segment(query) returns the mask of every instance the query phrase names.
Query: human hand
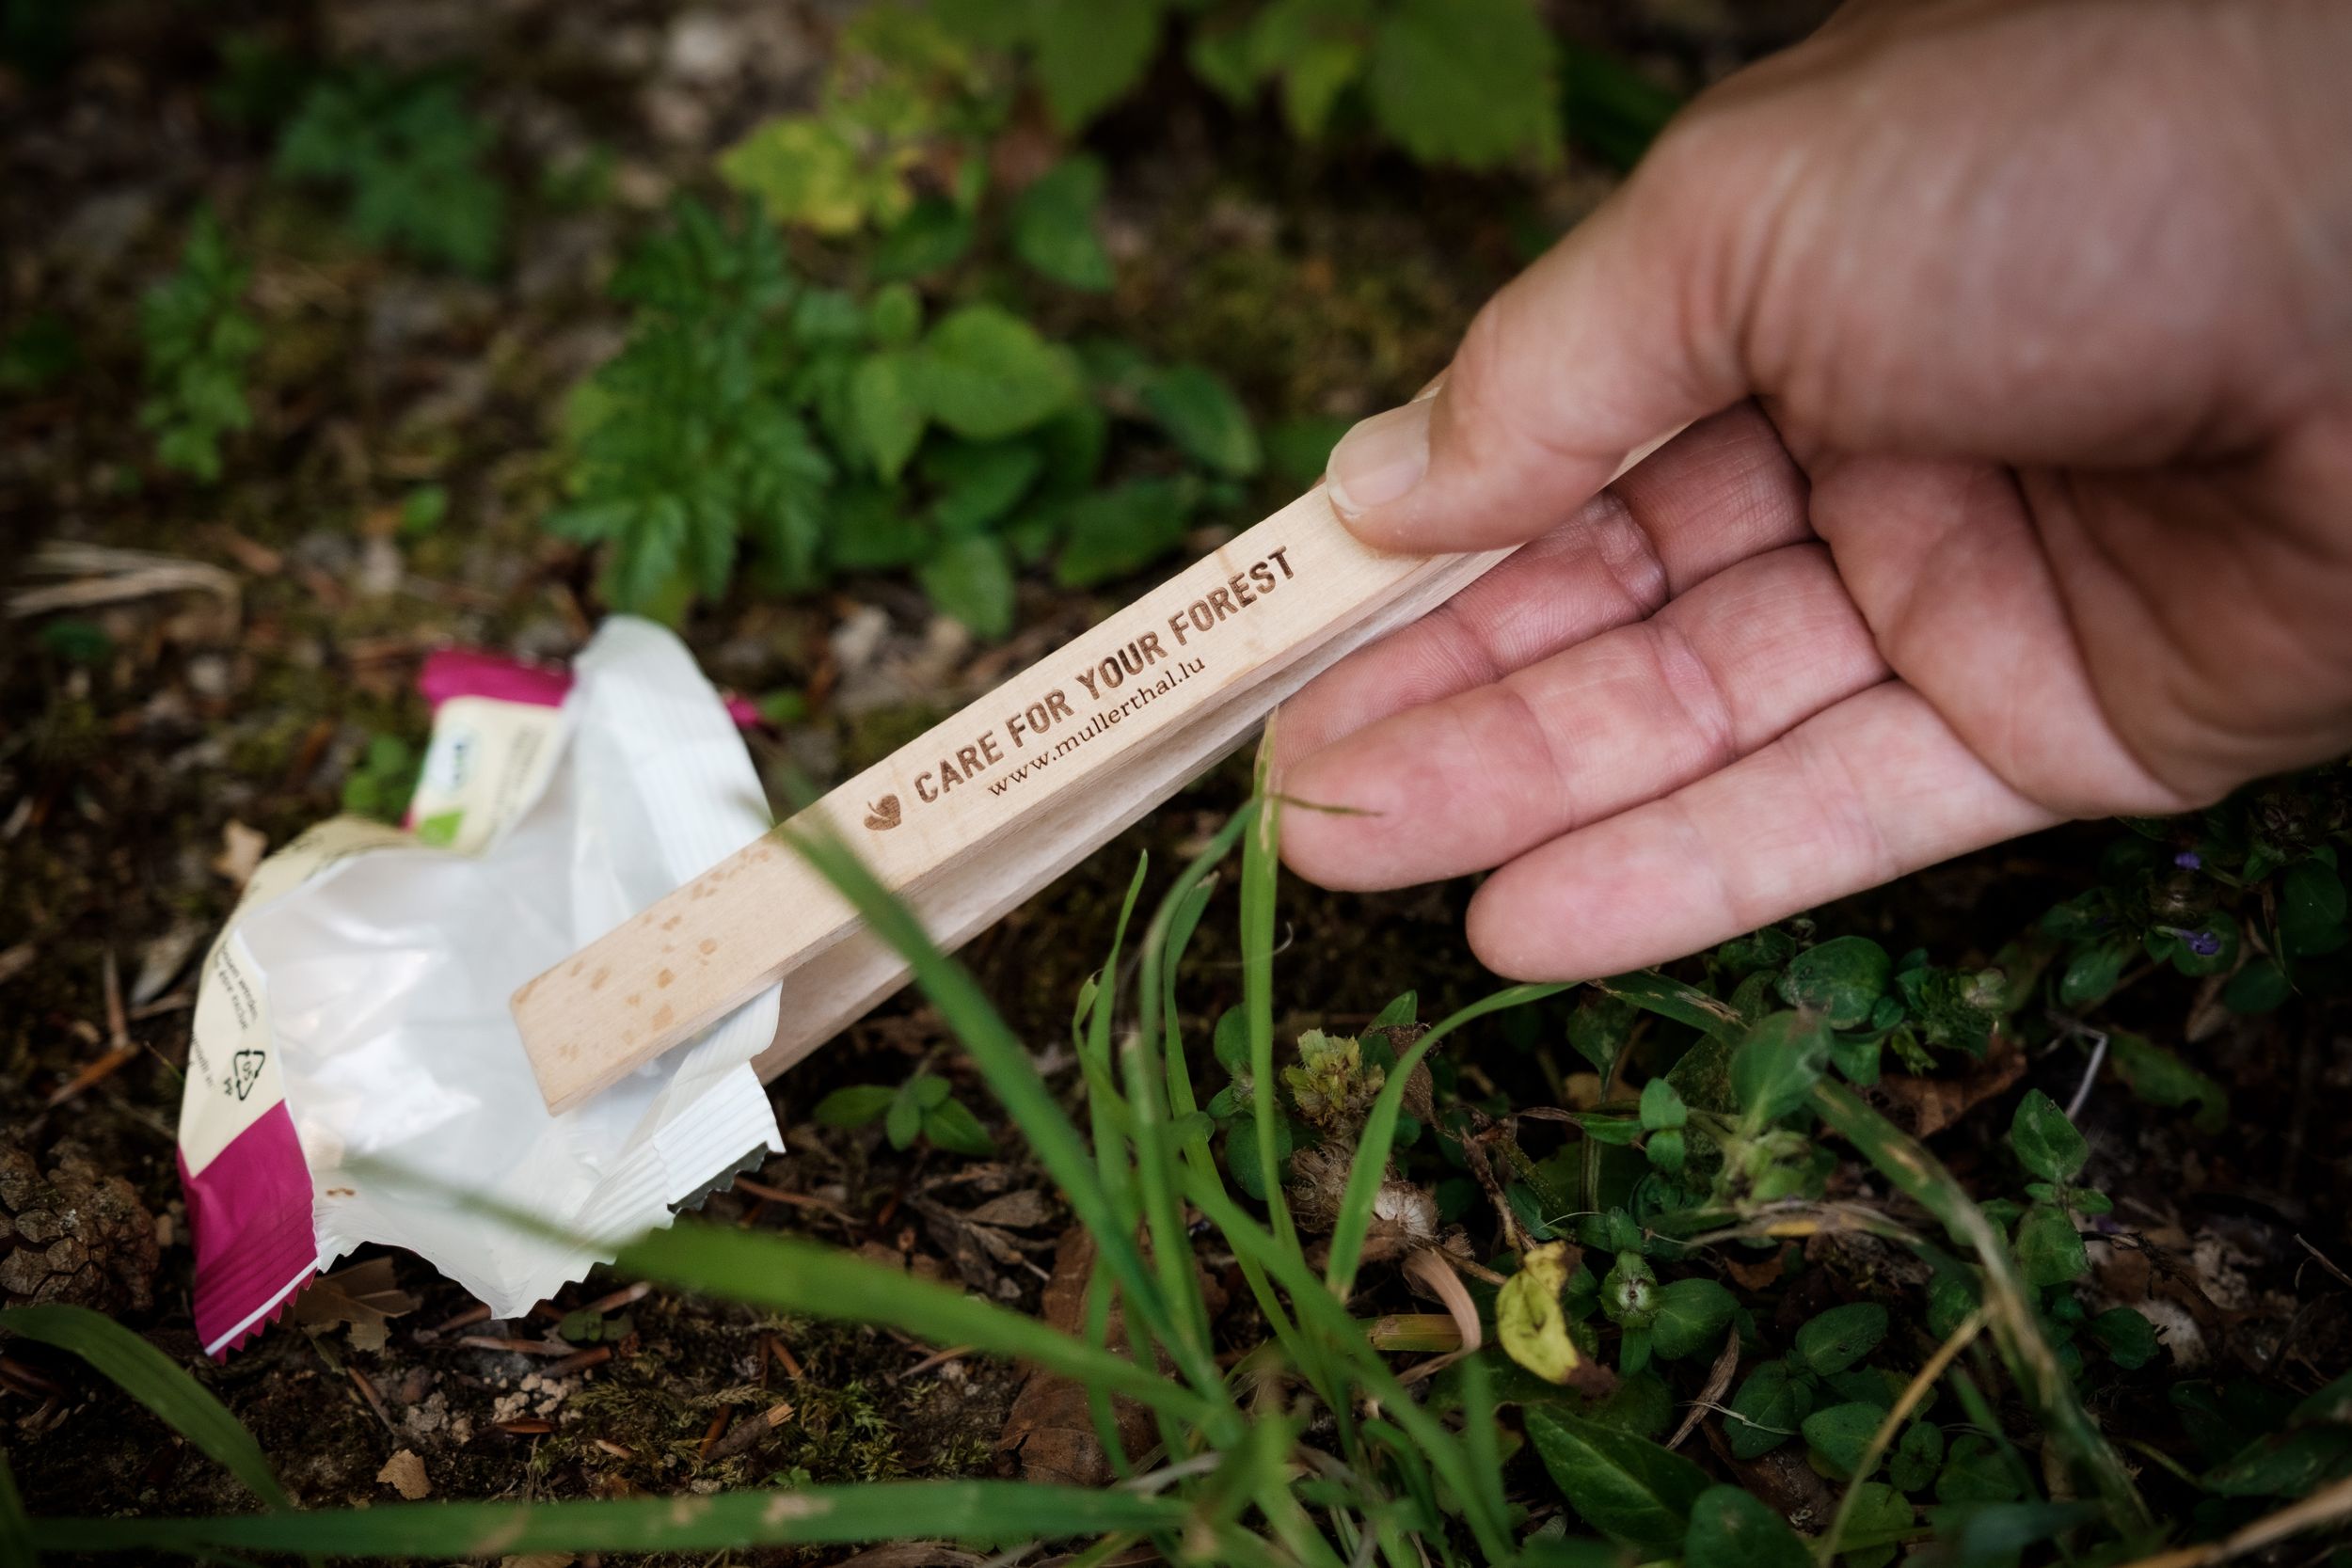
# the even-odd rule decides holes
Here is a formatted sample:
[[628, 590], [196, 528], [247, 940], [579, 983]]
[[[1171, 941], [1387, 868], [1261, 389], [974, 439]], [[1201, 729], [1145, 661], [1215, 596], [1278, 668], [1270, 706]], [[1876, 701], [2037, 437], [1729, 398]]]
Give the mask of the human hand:
[[[1470, 903], [1470, 940], [1489, 967], [1518, 978], [1588, 978], [1666, 959], [1971, 848], [2074, 816], [2187, 811], [2251, 778], [2352, 750], [2352, 8], [2317, 0], [2214, 6], [2194, 0], [1867, 0], [1805, 43], [1728, 80], [1680, 117], [1622, 190], [1483, 309], [1435, 394], [1359, 424], [1332, 455], [1331, 500], [1375, 546], [1419, 553], [1532, 544], [1437, 613], [1340, 664], [1285, 706], [1276, 735], [1279, 787], [1295, 800], [1354, 809], [1285, 815], [1285, 859], [1326, 886], [1384, 888], [1498, 867]], [[1597, 496], [1625, 453], [1690, 420], [1691, 428]]]

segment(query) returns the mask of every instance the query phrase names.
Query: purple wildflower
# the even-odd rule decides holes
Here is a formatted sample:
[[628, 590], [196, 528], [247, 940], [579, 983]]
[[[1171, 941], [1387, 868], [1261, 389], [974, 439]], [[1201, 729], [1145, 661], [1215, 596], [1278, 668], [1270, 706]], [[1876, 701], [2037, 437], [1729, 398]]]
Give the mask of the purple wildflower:
[[2203, 958], [2217, 956], [2221, 949], [2222, 942], [2218, 933], [2209, 928], [2193, 930], [2177, 927], [2166, 928], [2193, 954]]
[[2195, 849], [2185, 849], [2178, 852], [2173, 859], [2173, 863], [2179, 868], [2192, 871], [2201, 869], [2202, 865], [2201, 856]]

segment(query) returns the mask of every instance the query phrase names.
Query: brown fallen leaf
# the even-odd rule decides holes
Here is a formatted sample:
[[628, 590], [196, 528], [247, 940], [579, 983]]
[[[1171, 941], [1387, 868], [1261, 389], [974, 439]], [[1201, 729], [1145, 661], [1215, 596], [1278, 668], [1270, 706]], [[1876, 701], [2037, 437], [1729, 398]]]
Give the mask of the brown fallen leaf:
[[232, 818], [223, 827], [223, 849], [211, 863], [211, 869], [241, 890], [246, 885], [264, 855], [268, 843], [266, 834]]
[[[1030, 1481], [1093, 1487], [1106, 1485], [1116, 1477], [1090, 1417], [1087, 1386], [1065, 1376], [1032, 1368], [1015, 1400], [999, 1440], [999, 1450], [1019, 1452], [1025, 1478]], [[1052, 1272], [1042, 1293], [1041, 1311], [1048, 1324], [1073, 1335], [1085, 1334], [1088, 1288], [1097, 1254], [1094, 1240], [1083, 1227], [1073, 1226], [1059, 1238]], [[1112, 1405], [1120, 1441], [1131, 1458], [1152, 1447], [1156, 1435], [1147, 1409], [1134, 1401], [1115, 1397]], [[1120, 1314], [1113, 1309], [1105, 1342], [1114, 1352], [1124, 1352], [1127, 1340]]]
[[391, 1258], [382, 1256], [323, 1276], [295, 1298], [294, 1320], [298, 1325], [326, 1332], [340, 1324], [349, 1324], [348, 1339], [354, 1351], [379, 1352], [387, 1342], [389, 1319], [413, 1311], [419, 1303], [397, 1286]]
[[1956, 1122], [1976, 1105], [2004, 1093], [2022, 1077], [2026, 1063], [2021, 1044], [2005, 1030], [1995, 1030], [1983, 1060], [1972, 1063], [1958, 1078], [1886, 1074], [1868, 1095], [1902, 1128], [1919, 1139], [1929, 1137]]
[[389, 1457], [375, 1478], [378, 1482], [390, 1485], [404, 1499], [414, 1502], [431, 1495], [431, 1485], [421, 1458], [410, 1449], [402, 1449]]
[[1054, 1217], [1054, 1208], [1041, 1192], [1031, 1189], [1010, 1193], [993, 1198], [967, 1212], [963, 1217], [974, 1224], [1018, 1228], [1031, 1228], [1049, 1224]]

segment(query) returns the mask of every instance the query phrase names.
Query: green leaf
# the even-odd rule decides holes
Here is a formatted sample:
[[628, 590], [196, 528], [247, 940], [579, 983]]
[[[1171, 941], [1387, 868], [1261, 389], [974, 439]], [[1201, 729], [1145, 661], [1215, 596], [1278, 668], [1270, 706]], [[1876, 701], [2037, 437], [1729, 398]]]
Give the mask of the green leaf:
[[1891, 1482], [1899, 1490], [1909, 1493], [1924, 1490], [1933, 1482], [1941, 1468], [1946, 1451], [1946, 1439], [1941, 1428], [1928, 1421], [1914, 1421], [1903, 1433], [1892, 1458], [1889, 1474]]
[[1701, 1494], [1692, 1503], [1681, 1557], [1688, 1568], [1813, 1568], [1811, 1555], [1782, 1515], [1755, 1496], [1737, 1486], [1717, 1485]]
[[1247, 477], [1258, 471], [1263, 456], [1248, 416], [1229, 386], [1217, 374], [1197, 364], [1182, 364], [1152, 373], [1140, 388], [1141, 402], [1184, 452], [1215, 470], [1234, 477]]
[[1774, 1360], [1761, 1364], [1751, 1371], [1730, 1402], [1724, 1427], [1734, 1457], [1744, 1461], [1756, 1459], [1799, 1433], [1803, 1418], [1810, 1409], [1809, 1395], [1784, 1361]]
[[878, 243], [871, 265], [876, 279], [914, 279], [932, 276], [955, 264], [970, 248], [974, 235], [972, 215], [952, 202], [931, 197], [919, 201]]
[[988, 1158], [996, 1152], [993, 1141], [972, 1112], [959, 1101], [950, 1099], [924, 1112], [921, 1123], [923, 1133], [933, 1146], [949, 1151], [976, 1158]]
[[1749, 1127], [1765, 1127], [1804, 1105], [1828, 1061], [1830, 1034], [1820, 1017], [1786, 1011], [1768, 1016], [1752, 1029], [1733, 1055], [1729, 1069], [1732, 1091]]
[[719, 155], [715, 166], [726, 183], [757, 198], [768, 214], [778, 221], [803, 225], [821, 234], [839, 236], [853, 233], [877, 214], [894, 215], [910, 204], [903, 182], [888, 166], [869, 167], [848, 130], [818, 116], [790, 116], [770, 119]]
[[1651, 1079], [1641, 1093], [1639, 1114], [1642, 1126], [1651, 1132], [1677, 1129], [1687, 1125], [1688, 1108], [1678, 1091], [1663, 1077]]
[[1817, 1376], [1829, 1377], [1858, 1364], [1884, 1339], [1890, 1323], [1886, 1307], [1872, 1302], [1846, 1304], [1818, 1314], [1800, 1328], [1795, 1338], [1795, 1359]]
[[936, 607], [984, 639], [999, 639], [1011, 631], [1015, 607], [1015, 578], [1003, 542], [986, 535], [975, 535], [947, 541], [917, 568], [918, 580]]
[[1570, 42], [1564, 44], [1563, 78], [1566, 120], [1571, 137], [1620, 170], [1630, 170], [1682, 103], [1680, 97], [1605, 51]]
[[2230, 1011], [2240, 1014], [2258, 1014], [2272, 1011], [2284, 1005], [2294, 992], [2292, 983], [2283, 969], [2273, 958], [2256, 958], [2248, 961], [2226, 984], [2221, 994], [2222, 1003]]
[[1651, 1327], [1655, 1354], [1664, 1360], [1677, 1360], [1699, 1354], [1712, 1354], [1721, 1350], [1726, 1329], [1738, 1309], [1737, 1298], [1724, 1287], [1713, 1279], [1695, 1277], [1671, 1282], [1656, 1291]]
[[1295, 488], [1305, 489], [1323, 478], [1331, 450], [1350, 427], [1350, 421], [1337, 417], [1310, 416], [1273, 423], [1264, 431], [1263, 443], [1268, 464], [1274, 473]]
[[818, 1125], [836, 1128], [852, 1128], [866, 1125], [882, 1117], [898, 1095], [898, 1090], [883, 1085], [867, 1085], [848, 1086], [832, 1092], [819, 1101], [812, 1113], [812, 1117]]
[[1213, 1034], [1213, 1051], [1216, 1060], [1232, 1074], [1238, 1076], [1247, 1072], [1249, 1063], [1249, 1048], [1247, 1021], [1242, 1009], [1237, 1006], [1229, 1007], [1217, 1018]]
[[2315, 858], [2303, 860], [2287, 868], [2279, 881], [2278, 914], [2280, 941], [2289, 956], [2313, 956], [2331, 952], [2345, 943], [2347, 902], [2345, 887], [2334, 867]]
[[923, 1108], [911, 1085], [903, 1087], [894, 1095], [885, 1112], [883, 1124], [886, 1136], [894, 1148], [903, 1149], [911, 1146], [920, 1131]]
[[920, 332], [922, 322], [922, 304], [919, 296], [910, 285], [902, 282], [886, 283], [876, 291], [866, 308], [866, 323], [877, 342], [889, 347], [902, 347], [912, 342]]
[[2038, 1088], [2027, 1091], [2013, 1116], [2010, 1137], [2014, 1151], [2026, 1168], [2048, 1181], [2066, 1183], [2085, 1166], [2089, 1153], [2088, 1143], [2064, 1112], [2050, 1096]]
[[1836, 1479], [1851, 1479], [1886, 1412], [1874, 1402], [1846, 1402], [1817, 1411], [1805, 1418], [1801, 1428], [1806, 1442]]
[[124, 1326], [94, 1311], [70, 1305], [46, 1304], [0, 1309], [0, 1329], [75, 1354], [224, 1467], [273, 1510], [293, 1507], [255, 1438], [220, 1402], [172, 1359]]
[[930, 414], [956, 434], [976, 440], [996, 440], [1036, 426], [1078, 398], [1078, 380], [1067, 358], [1043, 341], [1030, 325], [995, 306], [977, 304], [958, 309], [934, 326], [922, 346], [922, 388]]
[[2087, 1326], [2116, 1364], [2128, 1371], [2144, 1366], [2160, 1354], [2162, 1347], [2152, 1323], [2143, 1314], [2127, 1307], [2116, 1307], [2093, 1316]]
[[1688, 1530], [1691, 1509], [1710, 1485], [1706, 1473], [1693, 1463], [1656, 1444], [1605, 1425], [1549, 1408], [1529, 1407], [1525, 1416], [1528, 1436], [1569, 1506], [1588, 1523], [1613, 1536], [1661, 1553], [1679, 1545]]
[[[1746, 1029], [1745, 1022], [1734, 1008], [1707, 992], [1650, 969], [1589, 982], [1593, 989], [1728, 1042], [1736, 1042]], [[1677, 1085], [1693, 1103], [1704, 1103], [1682, 1085]]]
[[1943, 1469], [1936, 1481], [1934, 1494], [1940, 1503], [1959, 1505], [2010, 1501], [2019, 1496], [2016, 1478], [2000, 1455], [1997, 1447], [1985, 1435], [1970, 1433], [1954, 1439]]
[[[1236, 1186], [1253, 1199], [1263, 1202], [1267, 1198], [1259, 1152], [1256, 1121], [1246, 1117], [1234, 1121], [1227, 1132], [1226, 1166]], [[1275, 1162], [1279, 1171], [1286, 1168], [1295, 1146], [1291, 1123], [1286, 1116], [1275, 1117]]]
[[883, 350], [865, 356], [852, 372], [849, 390], [851, 420], [868, 459], [884, 482], [895, 482], [920, 442], [927, 419], [921, 364], [914, 353], [904, 350]]
[[1518, 1270], [1498, 1289], [1495, 1310], [1498, 1336], [1506, 1354], [1521, 1367], [1552, 1384], [1565, 1384], [1584, 1359], [1570, 1336], [1568, 1323], [1559, 1297], [1570, 1272], [1567, 1244], [1556, 1242], [1528, 1250]]
[[1383, 14], [1375, 31], [1367, 85], [1374, 114], [1384, 132], [1420, 161], [1488, 168], [1526, 153], [1547, 158], [1556, 153], [1559, 138], [1554, 42], [1528, 0], [1400, 0]]
[[1194, 491], [1179, 480], [1136, 480], [1083, 497], [1069, 507], [1068, 539], [1056, 564], [1055, 582], [1065, 588], [1084, 588], [1136, 572], [1174, 548], [1180, 543], [1191, 512]]
[[1044, 458], [1030, 442], [970, 443], [950, 440], [936, 443], [923, 454], [922, 472], [941, 490], [932, 512], [942, 534], [949, 538], [978, 531], [1007, 516], [1025, 495], [1044, 466]]
[[2328, 1482], [2352, 1473], [2352, 1427], [2326, 1425], [2305, 1427], [2262, 1438], [2207, 1473], [2202, 1482], [2209, 1491], [2224, 1497], [2303, 1497]]
[[1058, 128], [1073, 135], [1140, 82], [1159, 39], [1161, 0], [1036, 0], [1036, 69], [1046, 103]]
[[2084, 1276], [2090, 1269], [2085, 1247], [2070, 1215], [2054, 1206], [2037, 1203], [2020, 1218], [2014, 1237], [2014, 1248], [2021, 1275], [2030, 1286], [2044, 1287], [2068, 1283]]
[[1867, 1024], [1876, 1002], [1885, 993], [1892, 977], [1892, 962], [1882, 945], [1867, 938], [1850, 935], [1827, 941], [1796, 955], [1786, 967], [1777, 984], [1779, 997], [1789, 1006], [1820, 1012], [1832, 1028], [1847, 1031]]
[[2216, 1080], [2187, 1065], [2179, 1055], [2137, 1035], [2119, 1030], [2109, 1032], [2110, 1061], [2120, 1078], [2138, 1100], [2169, 1109], [2194, 1103], [2199, 1107], [2193, 1122], [2197, 1130], [2209, 1135], [2221, 1132], [2227, 1122], [2228, 1094]]
[[1882, 1482], [1865, 1481], [1854, 1484], [1854, 1500], [1842, 1538], [1846, 1542], [1881, 1543], [1842, 1549], [1839, 1559], [1851, 1568], [1878, 1568], [1893, 1560], [1897, 1549], [1890, 1538], [1912, 1528], [1915, 1518], [1914, 1507], [1892, 1487]]
[[1115, 280], [1113, 265], [1096, 230], [1096, 212], [1106, 183], [1106, 174], [1100, 160], [1084, 154], [1065, 158], [1024, 191], [1012, 209], [1012, 241], [1015, 254], [1042, 276], [1074, 288], [1092, 291], [1108, 290]]
[[2135, 944], [2122, 938], [2112, 937], [2079, 948], [2072, 957], [2059, 980], [2057, 994], [2060, 1006], [2081, 1009], [2104, 1000], [2113, 990], [2120, 980], [2123, 967], [2135, 950]]

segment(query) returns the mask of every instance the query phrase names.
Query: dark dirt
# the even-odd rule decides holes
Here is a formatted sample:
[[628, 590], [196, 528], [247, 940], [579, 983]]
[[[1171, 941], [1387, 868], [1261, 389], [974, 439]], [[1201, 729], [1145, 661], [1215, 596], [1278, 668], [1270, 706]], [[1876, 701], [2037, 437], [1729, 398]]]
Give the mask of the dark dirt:
[[[0, 74], [0, 325], [54, 310], [73, 325], [81, 364], [55, 388], [0, 401], [0, 579], [42, 537], [166, 550], [226, 568], [238, 600], [179, 593], [92, 610], [114, 651], [87, 669], [0, 622], [0, 1124], [47, 1169], [72, 1152], [129, 1184], [161, 1227], [151, 1304], [126, 1320], [200, 1376], [255, 1433], [296, 1497], [315, 1506], [391, 1497], [377, 1473], [397, 1450], [418, 1454], [436, 1497], [571, 1497], [1019, 1470], [998, 1446], [1019, 1374], [879, 1332], [783, 1321], [657, 1292], [614, 1313], [610, 1360], [548, 1378], [548, 1358], [462, 1345], [462, 1337], [534, 1339], [618, 1284], [600, 1272], [529, 1322], [453, 1327], [469, 1299], [405, 1255], [393, 1263], [416, 1304], [372, 1351], [342, 1329], [280, 1325], [217, 1368], [198, 1355], [172, 1141], [193, 980], [157, 956], [208, 939], [236, 896], [215, 861], [233, 829], [279, 844], [330, 813], [371, 736], [423, 737], [425, 710], [409, 687], [423, 652], [454, 641], [560, 658], [590, 629], [592, 564], [538, 529], [555, 488], [551, 436], [564, 390], [618, 340], [602, 277], [675, 188], [707, 186], [710, 155], [761, 116], [807, 103], [835, 6], [448, 5], [355, 0], [298, 7], [101, 5], [55, 81]], [[1301, 151], [1264, 124], [1243, 124], [1168, 69], [1097, 136], [1113, 162], [1117, 292], [1040, 311], [1051, 330], [1112, 327], [1152, 352], [1216, 363], [1262, 414], [1359, 414], [1406, 394], [1437, 367], [1478, 302], [1613, 180], [1582, 159], [1540, 182], [1456, 179], [1361, 151]], [[2195, 1053], [2233, 1093], [2234, 1126], [2212, 1138], [2152, 1122], [2112, 1085], [2092, 1098], [2088, 1124], [2126, 1216], [2241, 1291], [2213, 1326], [2225, 1362], [2341, 1370], [2348, 1320], [2294, 1238], [2344, 1260], [2352, 1073], [2336, 1012], [2227, 1021]], [[316, 55], [468, 64], [516, 193], [513, 254], [494, 283], [459, 282], [355, 247], [320, 202], [266, 180], [267, 136], [227, 120], [204, 97], [230, 35]], [[1010, 656], [925, 656], [925, 611], [902, 586], [871, 580], [796, 604], [730, 598], [683, 628], [714, 680], [752, 693], [787, 688], [843, 694], [756, 749], [768, 771], [840, 778], [1105, 610], [1027, 583]], [[997, 1126], [926, 1006], [901, 996], [771, 1089], [791, 1147], [755, 1180], [810, 1203], [723, 1194], [706, 1211], [717, 1222], [803, 1230], [956, 1278], [956, 1212], [1044, 1179], [807, 1124], [809, 1110], [835, 1086], [896, 1082], [927, 1058]], [[155, 468], [137, 427], [136, 295], [175, 262], [185, 213], [200, 198], [234, 218], [257, 257], [251, 301], [265, 328], [253, 432], [233, 443], [225, 483], [199, 488]], [[0, 1403], [10, 1464], [34, 1513], [213, 1512], [249, 1505], [233, 1482], [72, 1360], [11, 1344]], [[1350, 897], [1284, 883], [1280, 995], [1299, 1024], [1361, 1025], [1396, 991], [1417, 987], [1426, 1019], [1489, 989], [1458, 938], [1465, 887]], [[1022, 1037], [1064, 1065], [1072, 997], [1100, 958], [1137, 852], [1165, 874], [1244, 797], [1246, 767], [1226, 766], [975, 943], [966, 956]], [[1818, 914], [1823, 927], [1976, 958], [2085, 879], [2107, 830], [2082, 828], [1991, 853]], [[1660, 0], [1633, 7], [1560, 5], [1563, 24], [1689, 87], [1800, 30], [1818, 8]], [[1502, 1089], [1550, 1101], [1573, 1062], [1552, 1016], [1473, 1033], [1459, 1053]], [[1196, 1040], [1239, 991], [1230, 902], [1216, 906], [1183, 978]], [[1060, 1215], [1022, 1233], [1026, 1266], [985, 1262], [965, 1282], [1037, 1311]], [[612, 198], [578, 209], [539, 195], [538, 173], [599, 147], [615, 157]], [[2110, 1009], [2159, 1039], [2183, 1039], [2191, 986], [2160, 974]], [[133, 992], [129, 1059], [49, 1104], [110, 1049], [107, 959]], [[420, 539], [395, 533], [400, 497], [427, 479], [449, 488], [451, 521]], [[727, 69], [686, 73], [669, 45], [704, 24], [732, 30]], [[888, 621], [880, 654], [844, 669], [835, 630], [877, 609]], [[2000, 1132], [1979, 1116], [1938, 1139], [1963, 1175]], [[2027, 1079], [2069, 1099], [2083, 1060], [2072, 1047], [2028, 1063]]]

